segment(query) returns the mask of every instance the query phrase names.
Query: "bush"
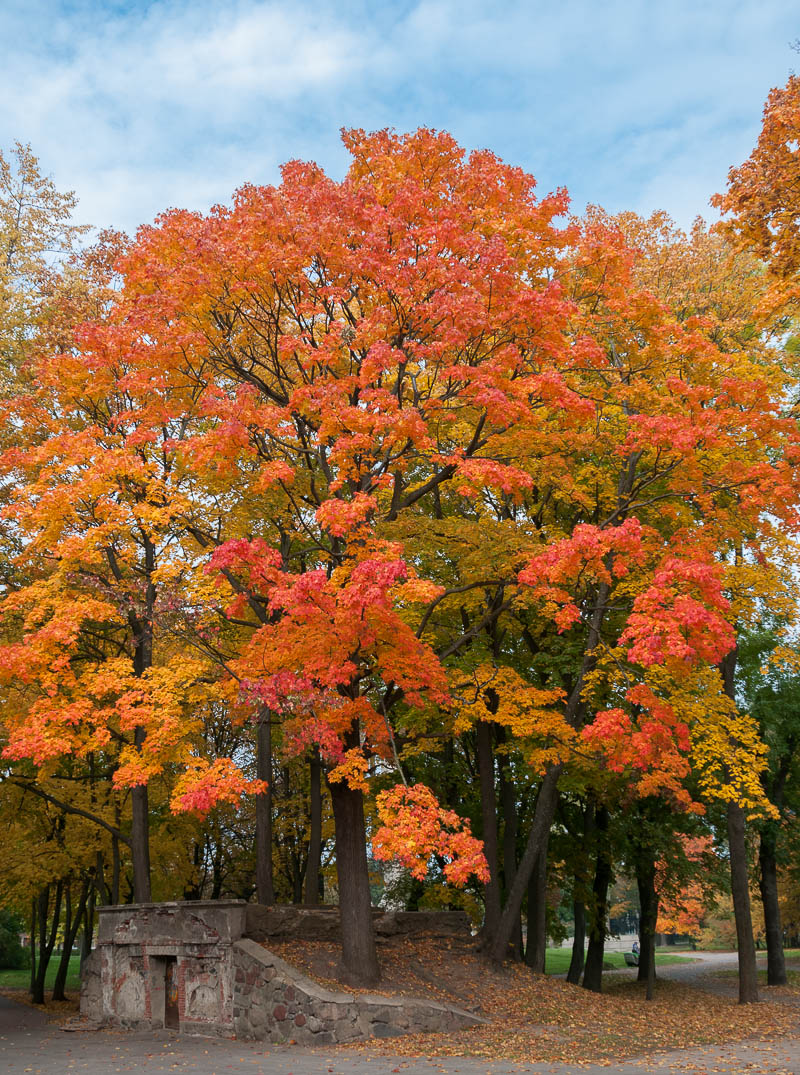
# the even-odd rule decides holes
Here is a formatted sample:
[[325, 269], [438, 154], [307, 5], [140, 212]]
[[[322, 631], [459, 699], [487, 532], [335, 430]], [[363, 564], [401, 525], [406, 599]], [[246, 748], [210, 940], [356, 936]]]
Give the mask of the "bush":
[[30, 965], [30, 951], [20, 944], [19, 935], [24, 929], [24, 925], [18, 916], [4, 908], [0, 908], [0, 969], [23, 969]]

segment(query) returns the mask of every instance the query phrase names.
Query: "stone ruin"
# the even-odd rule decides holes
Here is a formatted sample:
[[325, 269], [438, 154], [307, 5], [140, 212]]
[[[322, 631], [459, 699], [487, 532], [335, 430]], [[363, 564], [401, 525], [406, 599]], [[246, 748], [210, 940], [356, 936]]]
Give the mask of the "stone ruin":
[[[483, 1022], [478, 1016], [458, 1008], [413, 998], [329, 991], [276, 956], [260, 942], [297, 936], [307, 940], [338, 940], [338, 912], [334, 909], [268, 908], [239, 901], [195, 901], [189, 902], [116, 906], [100, 908], [97, 945], [84, 966], [81, 993], [81, 1013], [92, 1025], [142, 1029], [172, 1028], [178, 1032], [321, 1045], [408, 1033], [455, 1030]], [[466, 917], [460, 912], [374, 912], [374, 924], [378, 937], [420, 932], [451, 936], [469, 931]]]

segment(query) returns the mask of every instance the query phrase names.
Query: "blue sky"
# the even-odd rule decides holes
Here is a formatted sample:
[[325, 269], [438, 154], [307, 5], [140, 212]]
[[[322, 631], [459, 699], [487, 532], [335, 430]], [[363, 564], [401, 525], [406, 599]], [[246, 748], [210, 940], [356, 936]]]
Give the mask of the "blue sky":
[[1, 87], [0, 146], [29, 141], [58, 186], [77, 191], [80, 220], [132, 230], [170, 205], [203, 209], [230, 196], [242, 182], [274, 182], [281, 162], [291, 158], [314, 159], [333, 175], [342, 176], [348, 161], [339, 140], [340, 127], [413, 129], [422, 125], [450, 130], [465, 148], [487, 148], [536, 175], [541, 193], [565, 184], [578, 212], [589, 202], [646, 212], [664, 207], [684, 226], [698, 213], [709, 214], [708, 197], [724, 186], [727, 168], [747, 156], [758, 132], [764, 98], [800, 61], [788, 44], [800, 36], [798, 0], [573, 0], [493, 4], [480, 0], [316, 0], [205, 0], [126, 3], [55, 0], [4, 0], [0, 5]]

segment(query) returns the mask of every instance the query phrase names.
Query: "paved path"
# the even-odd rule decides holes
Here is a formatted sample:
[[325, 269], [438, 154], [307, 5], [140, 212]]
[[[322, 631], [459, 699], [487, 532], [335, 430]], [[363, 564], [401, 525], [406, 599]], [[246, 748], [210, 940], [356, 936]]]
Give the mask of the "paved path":
[[180, 1038], [159, 1032], [147, 1034], [109, 1031], [65, 1033], [52, 1026], [0, 1035], [0, 1071], [9, 1075], [110, 1075], [134, 1071], [146, 1075], [271, 1075], [485, 1075], [566, 1075], [580, 1072], [586, 1075], [608, 1075], [609, 1070], [625, 1075], [671, 1072], [764, 1075], [796, 1075], [800, 1070], [800, 1041], [743, 1044], [724, 1049], [711, 1048], [664, 1054], [641, 1061], [598, 1065], [513, 1064], [464, 1058], [435, 1059], [373, 1058], [349, 1052], [311, 1052], [307, 1050], [201, 1038]]
[[[606, 1074], [611, 1071], [626, 1075], [658, 1075], [663, 1072], [688, 1073], [695, 1075], [798, 1075], [800, 1071], [800, 1036], [772, 1042], [745, 1042], [724, 1046], [671, 1052], [636, 1060], [599, 1065], [519, 1064], [464, 1058], [431, 1059], [375, 1058], [350, 1051], [319, 1051], [208, 1038], [182, 1037], [163, 1031], [140, 1033], [108, 1030], [67, 1032], [48, 1022], [43, 1013], [0, 996], [0, 1073], [11, 1075], [112, 1075], [135, 1071], [145, 1075], [348, 1075], [533, 1075]], [[707, 977], [710, 971], [735, 966], [735, 953], [705, 953], [693, 964], [678, 964], [659, 967], [659, 975], [708, 987], [715, 980]]]

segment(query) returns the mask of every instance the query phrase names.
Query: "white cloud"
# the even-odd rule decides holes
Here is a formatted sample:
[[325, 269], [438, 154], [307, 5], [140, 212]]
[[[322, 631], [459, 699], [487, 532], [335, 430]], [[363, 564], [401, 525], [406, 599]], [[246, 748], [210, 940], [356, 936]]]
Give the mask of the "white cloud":
[[684, 223], [707, 208], [707, 197], [724, 182], [728, 166], [746, 155], [757, 131], [763, 99], [770, 86], [784, 81], [794, 58], [786, 43], [797, 34], [795, 5], [787, 0], [669, 0], [659, 5], [641, 0], [569, 0], [560, 6], [529, 0], [498, 6], [485, 0], [339, 0], [236, 0], [133, 2], [9, 0], [0, 10], [0, 34], [8, 46], [0, 78], [5, 109], [0, 118], [0, 146], [19, 138], [30, 141], [61, 187], [76, 187], [84, 219], [132, 228], [171, 204], [203, 209], [245, 181], [275, 181], [280, 162], [293, 157], [312, 157], [336, 175], [347, 165], [337, 134], [340, 126], [413, 128], [421, 124], [450, 129], [466, 147], [485, 146], [535, 172], [543, 190], [566, 183], [579, 209], [587, 200], [617, 207], [655, 208], [657, 198]]

